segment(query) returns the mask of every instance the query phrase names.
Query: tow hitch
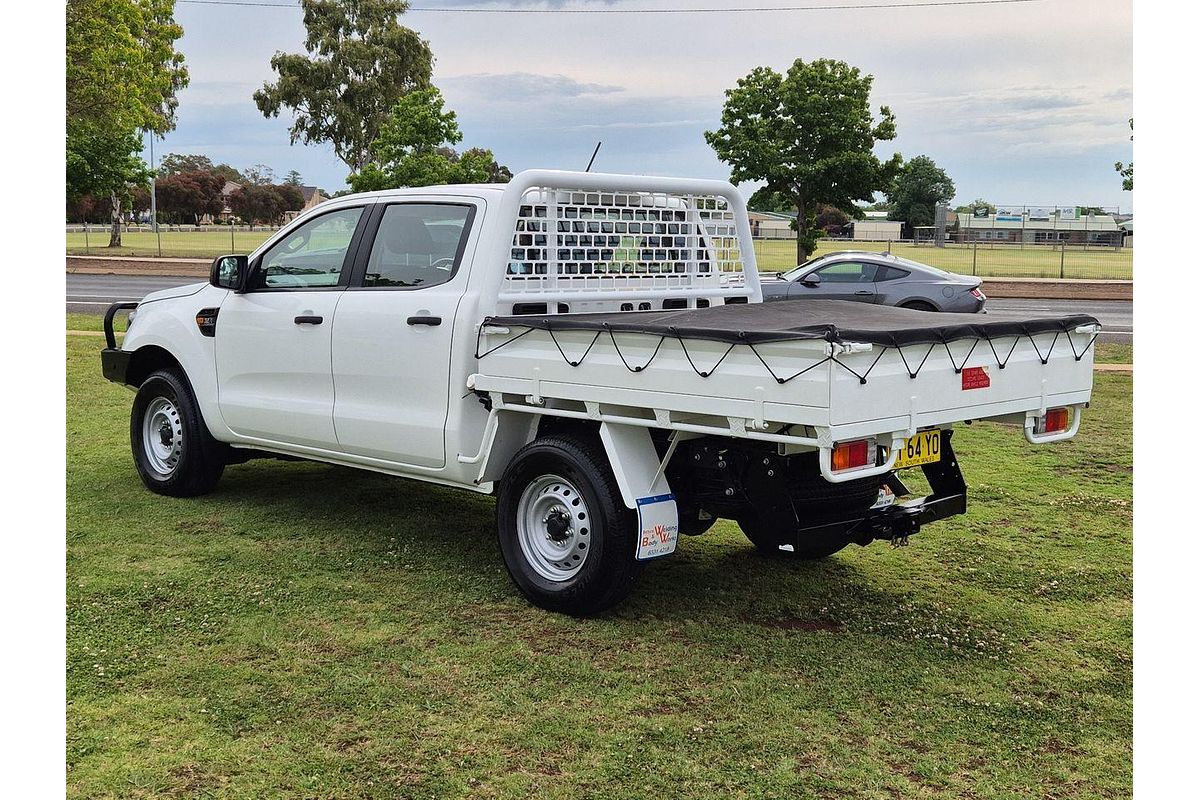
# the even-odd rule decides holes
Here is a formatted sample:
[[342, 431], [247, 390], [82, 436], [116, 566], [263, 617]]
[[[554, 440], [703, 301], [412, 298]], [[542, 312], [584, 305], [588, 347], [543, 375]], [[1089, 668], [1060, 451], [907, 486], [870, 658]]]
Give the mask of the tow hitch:
[[[941, 460], [921, 467], [930, 485], [931, 494], [903, 502], [886, 502], [883, 498], [861, 517], [796, 530], [800, 540], [817, 532], [847, 531], [852, 541], [864, 546], [876, 540], [887, 540], [895, 547], [907, 546], [909, 537], [918, 533], [923, 525], [966, 512], [966, 486], [951, 444], [953, 430], [941, 430]], [[885, 489], [897, 497], [909, 493], [899, 477], [894, 474], [888, 477]]]

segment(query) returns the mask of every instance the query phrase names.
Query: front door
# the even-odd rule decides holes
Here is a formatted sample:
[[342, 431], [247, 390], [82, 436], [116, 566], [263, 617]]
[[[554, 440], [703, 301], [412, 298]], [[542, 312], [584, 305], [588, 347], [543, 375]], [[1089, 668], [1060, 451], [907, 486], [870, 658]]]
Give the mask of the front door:
[[835, 299], [868, 302], [874, 302], [876, 292], [874, 283], [877, 265], [869, 262], [847, 261], [837, 261], [814, 271], [821, 278], [818, 286], [804, 286], [801, 280], [794, 281], [788, 293], [788, 299], [806, 298], [819, 299]]
[[220, 410], [225, 423], [238, 435], [271, 443], [334, 450], [338, 447], [333, 425], [333, 380], [331, 364], [331, 334], [335, 311], [344, 292], [354, 244], [367, 210], [363, 206], [338, 209], [309, 219], [283, 237], [252, 264], [247, 292], [228, 296], [220, 307], [216, 329], [216, 360]]
[[372, 241], [367, 233], [350, 286], [337, 309], [332, 343], [335, 390], [334, 422], [340, 446], [345, 453], [406, 465], [438, 469], [446, 464], [445, 429], [450, 400], [465, 391], [464, 387], [450, 387], [456, 312], [465, 287], [467, 270], [460, 270], [476, 211], [474, 203], [413, 200], [388, 204], [377, 217], [377, 228]]

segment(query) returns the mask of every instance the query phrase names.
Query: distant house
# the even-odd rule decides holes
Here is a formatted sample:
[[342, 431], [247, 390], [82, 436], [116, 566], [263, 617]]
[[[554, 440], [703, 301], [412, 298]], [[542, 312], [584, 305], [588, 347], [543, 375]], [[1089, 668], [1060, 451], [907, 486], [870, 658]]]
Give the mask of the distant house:
[[796, 217], [795, 213], [755, 211], [751, 210], [748, 214], [752, 238], [795, 238], [795, 233], [792, 227]]
[[319, 188], [311, 186], [298, 186], [303, 199], [303, 206], [297, 211], [289, 211], [285, 216], [285, 220], [291, 220], [303, 213], [328, 199]]
[[[902, 222], [897, 221], [890, 221], [886, 219], [887, 212], [872, 212], [868, 211], [866, 220], [853, 220], [851, 224], [853, 228], [852, 238], [861, 241], [898, 241], [901, 237]], [[883, 214], [881, 218], [877, 215]]]

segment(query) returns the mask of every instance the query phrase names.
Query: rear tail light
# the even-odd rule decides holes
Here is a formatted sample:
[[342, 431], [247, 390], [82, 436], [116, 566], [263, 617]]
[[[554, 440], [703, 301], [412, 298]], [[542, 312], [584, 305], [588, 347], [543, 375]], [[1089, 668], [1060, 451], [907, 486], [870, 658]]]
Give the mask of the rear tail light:
[[982, 302], [987, 300], [986, 296], [980, 288], [976, 287], [976, 288], [971, 289], [970, 294], [978, 300]]
[[832, 471], [839, 472], [874, 465], [873, 455], [875, 450], [873, 440], [865, 439], [835, 444], [832, 453]]
[[1037, 419], [1034, 432], [1038, 434], [1054, 433], [1067, 430], [1069, 426], [1069, 409], [1064, 407], [1048, 409], [1045, 415]]

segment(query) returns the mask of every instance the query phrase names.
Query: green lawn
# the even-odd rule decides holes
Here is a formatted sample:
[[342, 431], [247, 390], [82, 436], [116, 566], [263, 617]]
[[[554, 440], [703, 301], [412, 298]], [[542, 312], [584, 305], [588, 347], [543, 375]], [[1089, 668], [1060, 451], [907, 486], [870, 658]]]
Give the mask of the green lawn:
[[[950, 245], [944, 248], [937, 248], [927, 245], [917, 246], [892, 242], [890, 250], [893, 254], [957, 273], [987, 277], [1053, 277], [1132, 280], [1132, 249], [1088, 248], [1068, 248], [1064, 256], [1059, 250], [1039, 245], [1030, 245], [1025, 247], [980, 245], [977, 250], [968, 245]], [[778, 271], [790, 269], [797, 264], [794, 240], [761, 240], [755, 240], [755, 250], [758, 267], [761, 271]], [[887, 242], [858, 242], [843, 240], [819, 240], [816, 254], [842, 250], [861, 249], [886, 252], [890, 249]]]
[[107, 248], [109, 238], [107, 232], [97, 229], [86, 235], [82, 233], [66, 233], [66, 253], [71, 254], [116, 255], [179, 257], [212, 257], [233, 253], [250, 253], [276, 231], [240, 231], [218, 230], [161, 232], [160, 237], [150, 232], [127, 232], [122, 234], [122, 248]]
[[[1058, 250], [1042, 246], [980, 246], [977, 251], [969, 246], [951, 246], [940, 248], [892, 243], [891, 250], [895, 254], [955, 272], [983, 276], [1075, 278], [1110, 279], [1132, 279], [1132, 249], [1115, 250], [1106, 248], [1068, 249], [1064, 258]], [[212, 257], [229, 253], [249, 253], [273, 233], [269, 231], [239, 231], [232, 235], [227, 231], [183, 231], [161, 233], [161, 255], [165, 257]], [[83, 233], [66, 233], [67, 254], [81, 254], [159, 256], [160, 244], [153, 233], [136, 232], [124, 234], [122, 248], [107, 249], [107, 235], [97, 232], [86, 237]], [[760, 271], [776, 271], [790, 269], [796, 265], [795, 242], [788, 240], [755, 240], [755, 250]], [[823, 240], [818, 243], [817, 253], [849, 249], [888, 250], [888, 243]]]
[[1078, 440], [1034, 448], [1015, 429], [983, 424], [961, 428], [955, 439], [973, 495], [970, 513], [927, 528], [906, 548], [854, 547], [820, 564], [763, 560], [730, 522], [682, 543], [676, 556], [650, 565], [632, 598], [604, 618], [580, 621], [534, 610], [516, 595], [499, 560], [490, 498], [330, 466], [264, 461], [230, 468], [215, 495], [190, 501], [156, 497], [140, 487], [127, 447], [130, 392], [101, 379], [96, 337], [67, 339], [67, 795], [72, 798], [213, 797], [549, 797], [1117, 798], [1131, 792], [1131, 533], [1130, 376], [1101, 374]]

